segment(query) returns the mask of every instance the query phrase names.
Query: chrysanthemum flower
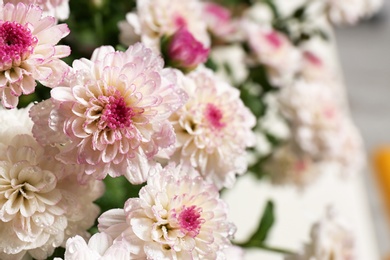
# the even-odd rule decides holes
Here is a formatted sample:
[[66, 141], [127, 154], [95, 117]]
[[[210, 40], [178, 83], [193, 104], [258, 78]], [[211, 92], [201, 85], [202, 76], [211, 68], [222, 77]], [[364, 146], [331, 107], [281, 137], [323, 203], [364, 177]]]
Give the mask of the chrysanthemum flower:
[[268, 26], [260, 25], [250, 21], [243, 21], [243, 25], [245, 29], [248, 43], [251, 50], [254, 54], [257, 62], [263, 64], [267, 67], [271, 81], [277, 86], [283, 86], [292, 80], [300, 68], [300, 53], [287, 37], [287, 36], [279, 32]]
[[295, 84], [281, 90], [279, 98], [281, 109], [291, 128], [291, 140], [294, 144], [297, 151], [317, 162], [332, 162], [340, 165], [342, 170], [343, 175], [348, 176], [350, 173], [357, 172], [363, 168], [365, 160], [363, 151], [364, 151], [362, 139], [352, 121], [340, 102], [337, 98], [337, 92], [333, 91], [335, 86], [323, 84], [327, 82], [310, 81], [297, 81]]
[[331, 85], [327, 85], [320, 82], [308, 82], [301, 80], [287, 88], [282, 89], [279, 96], [279, 100], [282, 113], [290, 124], [294, 141], [298, 146], [300, 150], [309, 155], [314, 159], [319, 160], [332, 157], [333, 154], [337, 153], [341, 145], [337, 136], [340, 136], [343, 123], [346, 119], [345, 114], [340, 105], [333, 90]]
[[277, 148], [265, 162], [264, 161], [263, 167], [264, 171], [268, 174], [272, 182], [273, 183], [279, 185], [293, 185], [299, 188], [303, 188], [309, 184], [316, 179], [319, 175], [319, 166], [306, 154], [302, 154], [299, 150], [295, 149], [293, 145], [287, 144]]
[[346, 1], [328, 0], [323, 1], [325, 11], [327, 14], [330, 21], [335, 24], [353, 24], [357, 23], [361, 19], [371, 15], [376, 12], [380, 8], [383, 3], [383, 0], [350, 0]]
[[70, 55], [70, 50], [69, 46], [55, 45], [70, 32], [66, 24], [56, 25], [55, 17], [42, 17], [42, 10], [37, 6], [18, 3], [17, 5], [7, 4], [0, 10], [0, 98], [3, 106], [9, 108], [14, 108], [18, 103], [18, 97], [23, 94], [29, 94], [34, 92], [37, 80], [44, 85], [50, 87], [55, 87], [61, 82], [68, 71], [68, 65], [59, 59]]
[[220, 253], [230, 245], [229, 237], [235, 232], [235, 227], [226, 220], [227, 206], [219, 197], [218, 189], [213, 184], [208, 184], [192, 169], [186, 169], [169, 165], [163, 170], [150, 177], [146, 186], [142, 188], [139, 194], [140, 198], [129, 198], [123, 210], [116, 209], [103, 213], [99, 220], [99, 231], [107, 233], [119, 240], [127, 240], [132, 244], [131, 251], [135, 259], [216, 259], [216, 255]]
[[344, 117], [337, 134], [337, 138], [339, 142], [338, 149], [334, 149], [334, 153], [332, 153], [330, 159], [337, 163], [341, 166], [342, 176], [347, 177], [353, 175], [362, 171], [367, 163], [366, 158], [363, 140], [358, 130], [350, 118]]
[[248, 108], [241, 102], [239, 91], [217, 77], [209, 69], [201, 68], [189, 74], [187, 78], [183, 76], [181, 84], [190, 97], [187, 103], [173, 115], [170, 119], [174, 126], [175, 131], [177, 135], [176, 152], [172, 155], [171, 159], [181, 163], [187, 163], [196, 168], [205, 179], [215, 184], [218, 188], [227, 187], [231, 187], [234, 183], [236, 174], [240, 174], [244, 173], [247, 167], [246, 153], [245, 149], [250, 146], [254, 145], [255, 137], [251, 129], [255, 126], [256, 121], [255, 118]]
[[[111, 47], [106, 46], [96, 49], [91, 60], [81, 59], [73, 63], [74, 78], [70, 80], [69, 86], [57, 87], [51, 91], [52, 99], [32, 107], [31, 116], [36, 124], [33, 130], [34, 136], [42, 143], [51, 144], [69, 140], [61, 144], [62, 150], [58, 158], [65, 163], [81, 164], [85, 166], [86, 173], [102, 180], [108, 174], [114, 177], [124, 175], [133, 183], [141, 183], [145, 181], [153, 163], [150, 159], [161, 149], [168, 147], [175, 142], [175, 135], [172, 127], [168, 120], [169, 116], [183, 104], [187, 97], [185, 93], [177, 87], [175, 75], [171, 69], [163, 69], [163, 60], [141, 44], [132, 45], [126, 52], [117, 52]], [[58, 130], [63, 134], [58, 138]], [[57, 137], [49, 139], [52, 134]]]
[[63, 245], [69, 236], [80, 235], [84, 237], [88, 237], [87, 229], [91, 227], [99, 212], [99, 208], [92, 203], [103, 193], [103, 183], [96, 181], [90, 181], [83, 185], [78, 184], [77, 177], [78, 167], [66, 165], [54, 159], [55, 154], [58, 153], [58, 149], [49, 146], [43, 147], [36, 142], [31, 134], [22, 134], [19, 130], [21, 120], [27, 123], [23, 128], [31, 130], [32, 122], [28, 118], [27, 108], [23, 114], [16, 110], [0, 110], [0, 118], [11, 119], [9, 114], [13, 114], [13, 118], [4, 124], [0, 133], [0, 258], [15, 260], [30, 256], [36, 259], [45, 259], [53, 253], [55, 247]]
[[213, 35], [222, 39], [228, 40], [233, 38], [238, 34], [239, 28], [239, 22], [232, 18], [230, 10], [216, 3], [210, 2], [203, 2], [203, 15], [205, 18], [208, 28]]
[[331, 259], [357, 259], [356, 250], [357, 249], [354, 234], [352, 228], [333, 207], [328, 207], [324, 217], [312, 226], [310, 234], [311, 241], [307, 243], [301, 253], [288, 256], [284, 260], [307, 260], [316, 259], [320, 260]]
[[37, 5], [43, 9], [45, 15], [47, 15], [52, 16], [60, 20], [66, 20], [69, 16], [70, 11], [69, 8], [69, 0], [4, 0], [4, 3], [11, 3], [16, 4], [20, 2], [26, 4], [30, 4]]
[[[127, 36], [125, 35], [129, 33], [134, 33], [140, 36], [142, 43], [156, 51], [160, 50], [160, 39], [164, 36], [169, 36], [175, 33], [179, 28], [184, 27], [194, 36], [196, 40], [202, 43], [206, 48], [210, 46], [210, 40], [207, 30], [207, 26], [202, 16], [202, 3], [198, 0], [188, 0], [184, 1], [180, 0], [137, 0], [137, 11], [134, 13], [128, 13], [126, 16], [126, 22], [132, 26], [134, 30], [121, 31], [121, 39], [134, 39], [135, 37], [131, 35]], [[127, 26], [122, 23], [120, 28], [126, 28]], [[133, 42], [125, 42], [122, 44], [133, 44]]]
[[[91, 237], [87, 244], [83, 237], [77, 236], [68, 239], [66, 243], [66, 249], [64, 257], [64, 260], [118, 260], [128, 260], [132, 259], [129, 252], [130, 245], [125, 241], [114, 241], [108, 234], [104, 233], [97, 233]], [[55, 258], [55, 260], [59, 260], [62, 258]]]

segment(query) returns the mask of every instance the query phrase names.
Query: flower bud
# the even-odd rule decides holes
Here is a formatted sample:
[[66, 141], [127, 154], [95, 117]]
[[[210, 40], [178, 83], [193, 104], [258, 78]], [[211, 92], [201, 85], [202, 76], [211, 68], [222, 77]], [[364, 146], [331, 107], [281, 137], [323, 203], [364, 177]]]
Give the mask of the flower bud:
[[167, 65], [180, 69], [186, 72], [190, 71], [196, 68], [199, 64], [204, 63], [207, 61], [209, 53], [209, 48], [205, 48], [185, 27], [181, 27], [170, 37], [167, 40], [167, 44], [163, 47], [163, 51]]

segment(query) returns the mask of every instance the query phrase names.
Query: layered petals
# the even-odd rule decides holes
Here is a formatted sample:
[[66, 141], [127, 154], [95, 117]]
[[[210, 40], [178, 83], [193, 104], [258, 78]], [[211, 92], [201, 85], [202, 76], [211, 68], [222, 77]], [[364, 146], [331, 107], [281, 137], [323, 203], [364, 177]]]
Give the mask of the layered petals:
[[70, 32], [66, 24], [56, 25], [55, 17], [43, 17], [42, 13], [42, 9], [34, 5], [27, 5], [22, 3], [14, 4], [9, 3], [4, 5], [1, 16], [3, 17], [0, 23], [0, 96], [3, 107], [14, 108], [18, 103], [18, 97], [24, 94], [29, 94], [35, 91], [36, 80], [48, 87], [55, 87], [63, 80], [69, 69], [65, 62], [59, 59], [70, 55], [70, 47], [56, 44]]
[[[152, 158], [159, 150], [169, 147], [175, 142], [174, 132], [168, 121], [169, 116], [183, 104], [187, 98], [186, 93], [177, 87], [175, 74], [169, 69], [163, 69], [163, 60], [141, 44], [132, 45], [126, 52], [116, 52], [111, 46], [106, 46], [96, 49], [90, 60], [83, 59], [75, 61], [73, 65], [73, 78], [69, 81], [69, 86], [57, 87], [51, 91], [52, 99], [39, 104], [31, 109], [31, 116], [35, 124], [33, 131], [35, 137], [42, 143], [61, 144], [61, 153], [56, 157], [63, 162], [84, 165], [87, 175], [92, 175], [97, 179], [102, 179], [108, 174], [114, 177], [124, 175], [133, 183], [143, 183], [156, 166]], [[59, 137], [57, 141], [44, 137], [43, 133], [52, 133]]]
[[244, 173], [247, 167], [247, 163], [245, 155], [245, 149], [255, 144], [255, 136], [251, 129], [255, 126], [256, 121], [254, 116], [247, 107], [245, 107], [239, 96], [239, 91], [215, 76], [207, 69], [203, 68], [199, 68], [199, 70], [192, 72], [187, 77], [181, 76], [181, 84], [190, 97], [187, 103], [173, 115], [170, 119], [177, 135], [176, 150], [170, 159], [177, 162], [189, 164], [197, 169], [206, 180], [213, 183], [219, 188], [233, 186], [235, 179], [235, 175]]
[[[217, 255], [223, 259], [224, 249], [231, 245], [229, 240], [235, 231], [235, 227], [226, 220], [227, 214], [227, 206], [219, 197], [218, 189], [213, 185], [204, 181], [194, 169], [170, 164], [149, 178], [146, 186], [142, 188], [139, 194], [139, 198], [131, 198], [127, 200], [123, 210], [111, 210], [103, 214], [99, 219], [99, 231], [114, 236], [114, 241], [125, 240], [132, 244], [131, 249], [132, 259], [200, 259], [204, 258], [216, 259]], [[121, 228], [122, 232], [118, 233]]]
[[[32, 257], [36, 259], [45, 259], [52, 254], [55, 248], [64, 244], [66, 239], [71, 236], [78, 235], [85, 237], [90, 236], [86, 230], [92, 226], [99, 212], [99, 208], [92, 202], [102, 195], [104, 189], [102, 183], [94, 180], [86, 182], [85, 185], [80, 185], [77, 180], [78, 172], [82, 171], [82, 168], [61, 163], [54, 158], [59, 151], [56, 147], [39, 145], [31, 134], [31, 120], [22, 120], [28, 118], [28, 109], [20, 110], [0, 110], [0, 120], [4, 125], [4, 130], [0, 132], [0, 259], [18, 259]], [[25, 122], [26, 131], [21, 131], [21, 122]]]

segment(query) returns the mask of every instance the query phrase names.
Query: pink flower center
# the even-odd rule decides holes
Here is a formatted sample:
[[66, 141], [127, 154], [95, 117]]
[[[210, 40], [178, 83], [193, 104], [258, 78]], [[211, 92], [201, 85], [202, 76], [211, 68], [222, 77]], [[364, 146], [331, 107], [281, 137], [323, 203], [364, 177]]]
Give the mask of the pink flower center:
[[265, 37], [270, 44], [274, 47], [276, 48], [280, 48], [282, 44], [282, 42], [279, 36], [276, 32], [270, 32], [265, 35]]
[[187, 26], [187, 22], [183, 17], [179, 15], [175, 15], [174, 18], [174, 23], [176, 27], [176, 28], [180, 29], [179, 28], [185, 27]]
[[194, 205], [189, 207], [184, 207], [184, 208], [180, 213], [178, 219], [179, 224], [182, 231], [186, 231], [186, 233], [192, 237], [194, 237], [199, 234], [201, 226], [205, 221], [203, 218], [201, 218], [202, 209]]
[[322, 62], [321, 59], [312, 53], [307, 51], [305, 51], [304, 54], [304, 58], [312, 64], [319, 67], [322, 66]]
[[294, 166], [295, 170], [299, 172], [302, 172], [306, 170], [307, 166], [305, 162], [306, 161], [300, 160], [296, 162]]
[[325, 116], [327, 119], [331, 119], [335, 117], [336, 113], [335, 109], [333, 108], [335, 107], [329, 106], [327, 108], [326, 106], [323, 112]]
[[16, 66], [20, 65], [20, 62], [26, 59], [32, 52], [38, 41], [36, 37], [33, 37], [31, 31], [26, 27], [18, 23], [6, 21], [0, 24], [0, 69], [5, 70], [11, 68], [13, 65]]
[[210, 103], [208, 103], [205, 110], [205, 116], [207, 120], [213, 128], [219, 130], [223, 128], [226, 124], [222, 122], [223, 117], [223, 113], [222, 112], [219, 108], [214, 105]]
[[101, 117], [101, 120], [105, 122], [108, 128], [113, 129], [120, 129], [128, 127], [132, 124], [132, 117], [136, 114], [131, 107], [127, 107], [123, 97], [119, 95], [115, 95], [113, 96], [109, 96]]

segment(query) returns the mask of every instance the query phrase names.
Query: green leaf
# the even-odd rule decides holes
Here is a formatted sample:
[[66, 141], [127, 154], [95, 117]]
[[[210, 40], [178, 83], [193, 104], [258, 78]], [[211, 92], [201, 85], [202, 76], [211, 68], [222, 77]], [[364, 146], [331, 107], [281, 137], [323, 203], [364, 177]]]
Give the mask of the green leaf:
[[115, 208], [123, 208], [124, 204], [127, 199], [134, 197], [138, 197], [138, 194], [143, 185], [134, 185], [130, 184], [126, 178], [122, 176], [114, 178], [107, 176], [104, 180], [106, 187], [106, 191], [103, 196], [95, 202], [100, 206], [102, 212]]
[[258, 228], [257, 230], [251, 237], [246, 244], [248, 244], [248, 246], [252, 246], [261, 245], [265, 242], [270, 231], [275, 221], [274, 209], [274, 205], [272, 201], [270, 200], [269, 200], [266, 205]]
[[217, 64], [210, 58], [212, 57], [209, 57], [205, 64], [206, 67], [214, 71], [215, 72], [218, 68]]
[[256, 248], [272, 252], [284, 254], [293, 254], [293, 251], [289, 250], [290, 249], [281, 248], [270, 246], [265, 243], [269, 232], [271, 229], [275, 221], [274, 210], [274, 206], [273, 201], [269, 200], [266, 205], [258, 228], [257, 230], [251, 237], [247, 242], [241, 243], [235, 243], [235, 245], [245, 248]]

